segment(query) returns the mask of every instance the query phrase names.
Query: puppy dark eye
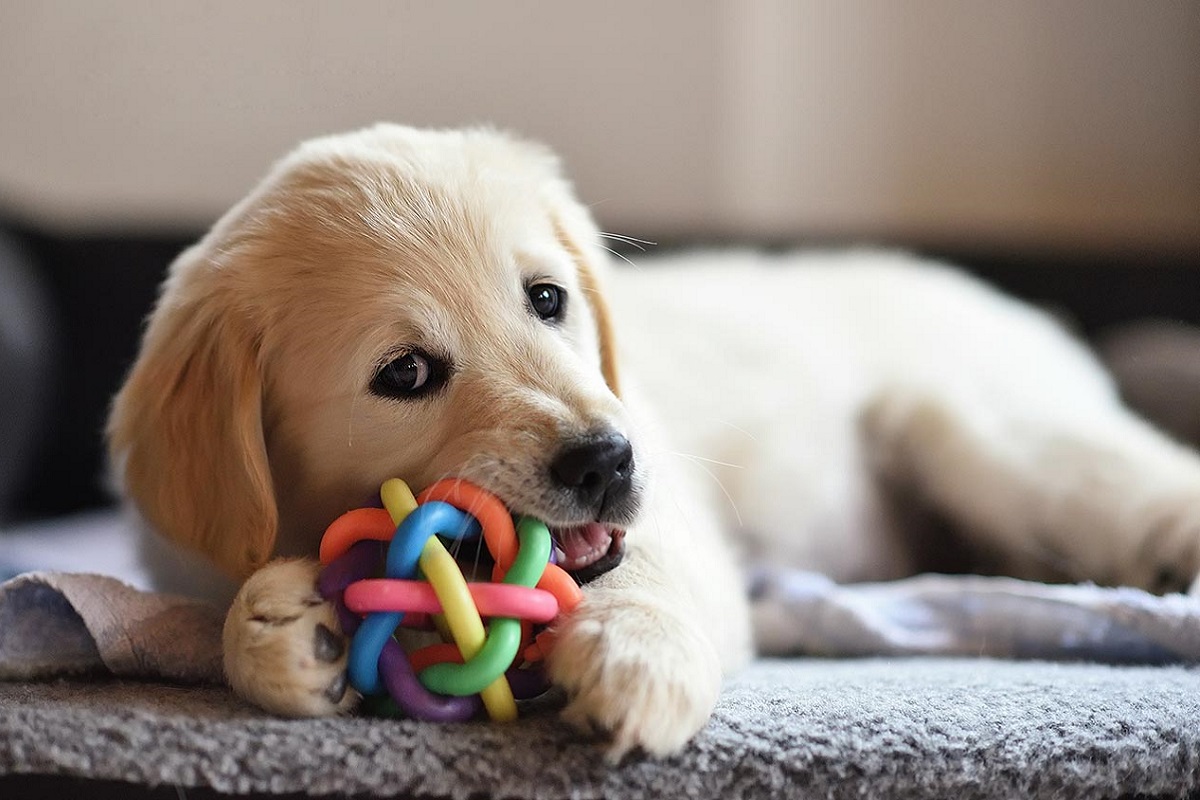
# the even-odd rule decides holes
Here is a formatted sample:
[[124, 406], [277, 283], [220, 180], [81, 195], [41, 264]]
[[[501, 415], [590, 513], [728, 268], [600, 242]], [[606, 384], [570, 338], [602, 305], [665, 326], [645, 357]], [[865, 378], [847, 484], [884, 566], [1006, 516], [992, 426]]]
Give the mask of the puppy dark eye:
[[412, 399], [435, 391], [445, 383], [448, 376], [448, 369], [445, 362], [418, 351], [411, 351], [386, 364], [377, 372], [370, 385], [371, 392], [379, 396], [400, 399]]
[[553, 321], [560, 319], [565, 312], [566, 304], [566, 292], [558, 286], [546, 283], [541, 283], [530, 286], [527, 291], [531, 306], [535, 314], [542, 320]]

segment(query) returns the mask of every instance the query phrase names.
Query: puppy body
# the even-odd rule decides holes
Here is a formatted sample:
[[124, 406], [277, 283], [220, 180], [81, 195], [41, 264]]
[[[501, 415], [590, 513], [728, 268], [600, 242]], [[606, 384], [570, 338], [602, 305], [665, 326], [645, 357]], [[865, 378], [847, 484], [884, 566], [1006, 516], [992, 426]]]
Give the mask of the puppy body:
[[[1110, 381], [1091, 357], [1048, 318], [952, 271], [897, 255], [858, 253], [773, 259], [746, 253], [696, 254], [610, 273], [596, 230], [545, 150], [487, 131], [435, 132], [382, 126], [304, 145], [173, 266], [130, 377], [115, 403], [109, 430], [113, 455], [128, 495], [153, 527], [191, 556], [155, 556], [164, 573], [198, 575], [197, 556], [227, 577], [188, 582], [219, 595], [245, 580], [226, 625], [226, 669], [236, 690], [281, 714], [321, 714], [345, 708], [342, 651], [329, 645], [330, 610], [313, 595], [311, 561], [266, 563], [278, 555], [312, 559], [321, 530], [343, 510], [361, 505], [392, 475], [422, 486], [449, 474], [471, 479], [565, 532], [578, 525], [627, 528], [625, 561], [586, 586], [584, 604], [562, 624], [549, 672], [569, 694], [568, 718], [613, 732], [615, 754], [636, 746], [661, 754], [679, 748], [708, 718], [724, 675], [750, 657], [751, 617], [737, 564], [744, 559], [822, 570], [841, 580], [896, 577], [921, 567], [903, 495], [949, 519], [992, 566], [1018, 575], [1094, 580], [1164, 589], [1194, 575], [1200, 538], [1200, 461], [1122, 410]], [[555, 452], [598, 431], [629, 438], [633, 454], [621, 500], [583, 508], [575, 491], [555, 482]], [[433, 392], [381, 397], [380, 375], [415, 352], [443, 379]], [[538, 320], [526, 294], [548, 283], [565, 291], [566, 313]], [[758, 614], [758, 640], [767, 649], [784, 638], [769, 615]]]
[[[881, 475], [882, 444], [865, 425], [870, 411], [895, 396], [922, 397], [1015, 426], [1021, 420], [1086, 429], [1088, 419], [1122, 416], [1113, 383], [1087, 350], [1069, 337], [1049, 315], [1007, 298], [954, 269], [898, 253], [857, 251], [776, 256], [734, 251], [694, 253], [642, 261], [643, 268], [618, 270], [611, 283], [612, 304], [628, 345], [621, 360], [641, 383], [676, 449], [673, 466], [704, 476], [714, 509], [749, 559], [821, 571], [840, 581], [883, 580], [909, 575], [924, 564], [913, 548], [912, 509], [892, 499], [898, 480], [915, 475]], [[1028, 574], [1036, 569], [1005, 550], [1002, 571]], [[976, 487], [979, 494], [999, 492], [1003, 486]]]
[[[1200, 569], [1200, 459], [1124, 409], [1112, 380], [1089, 351], [1068, 335], [1051, 315], [1010, 299], [953, 269], [897, 254], [849, 252], [771, 258], [749, 253], [697, 254], [662, 260], [655, 267], [623, 273], [611, 292], [621, 329], [636, 332], [640, 345], [623, 353], [625, 364], [643, 380], [685, 467], [710, 476], [710, 501], [745, 557], [757, 563], [817, 569], [843, 581], [894, 578], [946, 563], [932, 549], [949, 545], [978, 570], [1049, 581], [1087, 581], [1165, 591], [1185, 591]], [[756, 643], [767, 652], [788, 638], [765, 607], [755, 618]], [[938, 538], [929, 517], [951, 524], [955, 541]]]

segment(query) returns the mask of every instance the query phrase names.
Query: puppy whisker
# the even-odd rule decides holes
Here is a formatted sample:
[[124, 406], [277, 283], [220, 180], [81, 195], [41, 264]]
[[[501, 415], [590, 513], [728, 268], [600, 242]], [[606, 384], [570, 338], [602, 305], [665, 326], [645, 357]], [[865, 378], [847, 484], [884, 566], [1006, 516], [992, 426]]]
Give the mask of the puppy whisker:
[[601, 232], [601, 235], [633, 243], [654, 246], [658, 244], [655, 242], [634, 237], [623, 234], [618, 234], [611, 232]]
[[727, 499], [739, 526], [744, 524], [741, 514], [733, 497], [716, 474], [711, 471], [705, 464], [693, 457], [680, 453], [671, 453], [689, 461], [702, 470], [715, 482]]
[[743, 434], [748, 438], [758, 444], [758, 439], [754, 434], [739, 426], [725, 420], [718, 418], [707, 418], [711, 421], [729, 428], [735, 431]]
[[735, 464], [697, 455], [674, 451], [667, 451], [669, 454], [678, 456], [686, 459], [704, 462], [735, 469], [743, 469], [744, 465]]
[[637, 265], [624, 255], [602, 244], [601, 243], [600, 247], [616, 257], [620, 259], [636, 269]]
[[[451, 556], [457, 560], [460, 554], [463, 544], [463, 537], [457, 537], [452, 539], [448, 551]], [[430, 483], [432, 485], [441, 481], [454, 479], [457, 482], [461, 483], [462, 477], [450, 472], [444, 472], [441, 476]], [[477, 460], [477, 455], [474, 455], [464, 463], [460, 469], [464, 471], [474, 462]]]
[[655, 246], [657, 243], [650, 241], [613, 233], [601, 231], [599, 235], [604, 238], [627, 244], [634, 247], [643, 252], [646, 252], [646, 246]]
[[475, 540], [476, 544], [471, 573], [473, 577], [477, 575], [482, 551], [484, 544], [484, 540], [481, 533]]
[[352, 448], [354, 441], [354, 425], [356, 417], [356, 408], [359, 396], [357, 392], [351, 397], [350, 408], [348, 418], [347, 443], [347, 448]]

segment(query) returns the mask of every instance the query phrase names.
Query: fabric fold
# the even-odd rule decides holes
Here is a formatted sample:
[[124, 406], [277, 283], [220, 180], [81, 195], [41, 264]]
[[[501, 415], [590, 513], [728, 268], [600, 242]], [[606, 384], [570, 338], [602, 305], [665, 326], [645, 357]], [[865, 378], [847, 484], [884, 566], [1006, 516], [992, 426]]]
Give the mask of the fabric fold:
[[0, 680], [23, 680], [102, 671], [118, 677], [156, 679], [181, 683], [222, 683], [221, 638], [223, 616], [217, 608], [186, 597], [138, 590], [110, 577], [95, 574], [34, 572], [22, 574], [0, 585]]
[[1200, 599], [1184, 594], [1157, 596], [1137, 589], [1100, 587], [1090, 584], [1052, 585], [1000, 577], [925, 575], [891, 582], [838, 585], [817, 573], [762, 569], [752, 581], [755, 621], [762, 649], [769, 655], [874, 656], [909, 655], [987, 656], [995, 658], [1088, 661], [1113, 664], [1200, 663]]

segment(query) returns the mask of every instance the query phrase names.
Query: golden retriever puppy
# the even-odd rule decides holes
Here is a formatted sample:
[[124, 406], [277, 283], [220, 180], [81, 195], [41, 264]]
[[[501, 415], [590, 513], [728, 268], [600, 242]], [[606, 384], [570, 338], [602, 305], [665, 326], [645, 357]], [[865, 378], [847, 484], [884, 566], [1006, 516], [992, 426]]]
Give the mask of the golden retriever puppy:
[[750, 651], [747, 613], [736, 571], [706, 506], [666, 480], [650, 481], [661, 451], [625, 403], [603, 282], [605, 265], [595, 228], [546, 151], [488, 131], [431, 132], [381, 125], [360, 133], [310, 142], [280, 163], [262, 185], [174, 263], [149, 324], [139, 358], [114, 404], [110, 426], [112, 456], [125, 490], [151, 527], [183, 550], [150, 554], [164, 585], [226, 598], [250, 575], [227, 619], [225, 662], [229, 681], [244, 697], [281, 714], [325, 714], [350, 705], [343, 675], [345, 650], [330, 608], [314, 594], [315, 555], [322, 530], [340, 513], [368, 502], [388, 476], [401, 476], [418, 488], [446, 476], [464, 477], [498, 494], [512, 509], [547, 520], [554, 530], [562, 566], [578, 574], [608, 572], [588, 585], [587, 601], [563, 626], [549, 670], [573, 698], [568, 714], [614, 731], [617, 751], [639, 744], [659, 753], [677, 748], [702, 725], [715, 701], [723, 671], [744, 662]]
[[[346, 648], [332, 611], [315, 590], [317, 540], [330, 520], [370, 499], [391, 475], [421, 487], [447, 475], [464, 477], [498, 494], [514, 511], [544, 518], [554, 531], [561, 564], [587, 581], [581, 606], [561, 623], [549, 673], [568, 694], [567, 718], [611, 732], [616, 756], [635, 746], [659, 755], [677, 750], [706, 722], [725, 675], [751, 655], [751, 619], [737, 558], [822, 570], [839, 580], [892, 578], [924, 567], [910, 524], [912, 500], [946, 518], [989, 567], [1028, 577], [1086, 579], [1164, 589], [1185, 585], [1196, 571], [1200, 524], [1200, 461], [1124, 411], [1102, 369], [1046, 317], [947, 269], [897, 255], [858, 253], [768, 259], [748, 253], [697, 254], [638, 270], [610, 271], [598, 232], [547, 150], [489, 130], [429, 131], [382, 125], [305, 143], [174, 263], [146, 331], [142, 351], [114, 404], [109, 427], [112, 459], [127, 495], [148, 523], [147, 555], [164, 586], [232, 601], [225, 630], [225, 671], [235, 691], [266, 709], [289, 715], [328, 715], [353, 705], [344, 677]], [[772, 642], [771, 618], [762, 618], [757, 637]]]

